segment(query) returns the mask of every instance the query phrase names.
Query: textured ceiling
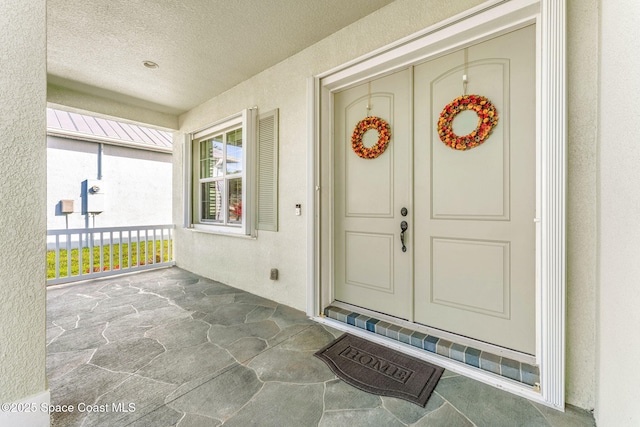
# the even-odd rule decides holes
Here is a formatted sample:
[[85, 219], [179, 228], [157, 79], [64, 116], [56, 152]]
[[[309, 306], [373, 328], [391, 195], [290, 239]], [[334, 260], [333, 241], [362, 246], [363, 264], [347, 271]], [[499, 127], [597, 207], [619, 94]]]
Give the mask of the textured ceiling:
[[[48, 0], [48, 80], [52, 84], [172, 114], [185, 112], [382, 7], [394, 0], [87, 0]], [[142, 64], [147, 59], [159, 64], [159, 69], [147, 69]]]

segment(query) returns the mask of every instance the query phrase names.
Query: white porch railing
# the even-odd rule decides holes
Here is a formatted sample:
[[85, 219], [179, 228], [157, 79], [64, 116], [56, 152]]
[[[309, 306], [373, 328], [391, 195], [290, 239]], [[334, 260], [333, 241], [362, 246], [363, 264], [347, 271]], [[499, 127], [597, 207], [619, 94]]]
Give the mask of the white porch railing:
[[65, 283], [175, 265], [173, 254], [173, 232], [175, 225], [164, 225], [94, 228], [47, 230], [48, 249], [47, 256], [48, 273], [47, 285]]

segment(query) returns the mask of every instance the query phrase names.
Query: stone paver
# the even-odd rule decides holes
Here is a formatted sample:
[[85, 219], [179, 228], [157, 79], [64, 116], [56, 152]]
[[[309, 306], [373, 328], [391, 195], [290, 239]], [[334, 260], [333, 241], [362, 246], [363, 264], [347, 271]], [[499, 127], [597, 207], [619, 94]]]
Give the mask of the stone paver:
[[591, 414], [571, 408], [564, 414], [450, 372], [446, 370], [425, 409], [399, 399], [368, 394], [343, 383], [313, 353], [343, 333], [338, 330], [312, 322], [301, 312], [274, 302], [176, 268], [171, 268], [48, 289], [47, 315], [47, 368], [52, 405], [74, 405], [77, 411], [52, 413], [53, 427], [96, 426], [207, 426], [350, 426], [424, 426], [471, 427], [513, 425], [556, 427], [594, 426]]

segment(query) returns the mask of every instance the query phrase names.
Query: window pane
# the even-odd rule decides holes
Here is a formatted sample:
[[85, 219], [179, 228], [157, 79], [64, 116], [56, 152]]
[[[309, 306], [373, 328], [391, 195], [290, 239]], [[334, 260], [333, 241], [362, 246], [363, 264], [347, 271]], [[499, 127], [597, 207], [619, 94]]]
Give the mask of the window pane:
[[239, 178], [229, 180], [229, 196], [228, 200], [229, 214], [229, 218], [228, 220], [230, 224], [238, 225], [242, 225], [242, 213], [243, 209], [242, 202], [242, 180], [243, 179]]
[[224, 181], [220, 180], [220, 181], [209, 182], [201, 184], [202, 204], [202, 210], [201, 215], [203, 221], [222, 222], [221, 212], [222, 206], [222, 186]]
[[222, 175], [223, 153], [223, 143], [222, 134], [201, 142], [200, 149], [200, 178], [207, 178], [218, 177]]
[[241, 173], [242, 171], [243, 150], [242, 133], [242, 128], [237, 129], [227, 133], [227, 173], [230, 174]]

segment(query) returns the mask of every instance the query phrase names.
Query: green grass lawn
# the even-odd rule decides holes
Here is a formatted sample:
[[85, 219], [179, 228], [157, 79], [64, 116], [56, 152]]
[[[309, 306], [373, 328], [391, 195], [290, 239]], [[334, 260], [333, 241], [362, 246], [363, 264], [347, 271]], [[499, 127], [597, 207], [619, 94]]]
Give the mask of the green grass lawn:
[[[102, 247], [103, 257], [103, 271], [118, 270], [136, 266], [170, 261], [172, 259], [169, 249], [170, 242], [165, 240], [163, 246], [161, 241], [156, 241], [154, 246], [154, 241], [142, 242], [140, 245], [140, 256], [138, 260], [138, 243], [134, 242], [130, 244], [126, 243], [110, 245], [106, 245]], [[89, 273], [91, 268], [94, 272], [100, 271], [100, 247], [93, 247], [93, 263], [90, 267], [90, 248], [84, 247], [82, 250], [82, 270], [83, 274]], [[79, 249], [70, 250], [71, 276], [79, 275], [80, 270]], [[60, 277], [67, 277], [69, 259], [69, 255], [66, 249], [60, 249], [60, 256], [59, 264], [60, 272]], [[47, 279], [55, 278], [55, 251], [51, 250], [47, 252]], [[131, 245], [131, 260], [129, 257], [129, 245]], [[120, 251], [122, 251], [122, 264], [120, 264]]]

